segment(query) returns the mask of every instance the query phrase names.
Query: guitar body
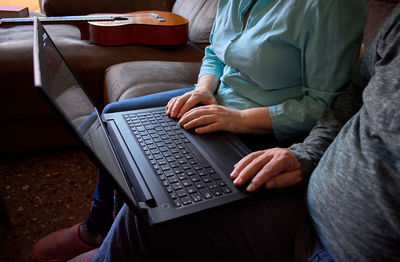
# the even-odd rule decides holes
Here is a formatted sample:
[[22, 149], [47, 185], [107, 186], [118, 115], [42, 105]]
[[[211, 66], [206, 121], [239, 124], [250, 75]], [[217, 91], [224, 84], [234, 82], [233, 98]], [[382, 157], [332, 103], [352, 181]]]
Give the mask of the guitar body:
[[179, 45], [186, 43], [188, 39], [188, 20], [176, 14], [162, 11], [143, 11], [139, 12], [134, 12], [121, 15], [120, 18], [113, 21], [89, 21], [89, 31], [90, 41], [95, 44], [109, 46], [133, 44], [164, 46]]

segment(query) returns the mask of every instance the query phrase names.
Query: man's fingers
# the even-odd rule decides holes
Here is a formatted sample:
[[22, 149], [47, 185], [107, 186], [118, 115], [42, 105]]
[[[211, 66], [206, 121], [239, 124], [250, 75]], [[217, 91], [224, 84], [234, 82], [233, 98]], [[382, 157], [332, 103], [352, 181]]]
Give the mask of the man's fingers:
[[271, 188], [283, 188], [293, 186], [300, 184], [303, 180], [301, 173], [301, 169], [300, 168], [289, 172], [279, 174], [268, 181], [264, 184], [265, 187], [270, 189]]
[[261, 154], [261, 151], [259, 151], [250, 154], [241, 159], [238, 163], [235, 164], [234, 169], [230, 175], [230, 176], [232, 179], [236, 179], [242, 170], [256, 157], [260, 154]]
[[248, 181], [250, 181], [246, 189], [251, 192], [259, 188], [263, 185], [268, 188], [278, 188], [290, 186], [300, 182], [302, 180], [300, 164], [295, 156], [287, 149], [275, 148], [257, 152], [257, 156], [252, 158], [246, 159], [236, 165], [234, 170], [230, 176], [235, 177], [234, 185], [242, 185]]
[[251, 162], [250, 162], [240, 171], [238, 177], [234, 180], [234, 184], [238, 186], [242, 185], [249, 181], [252, 177], [255, 177], [251, 180], [252, 182], [255, 178], [257, 183], [259, 178], [256, 178], [260, 171], [261, 170], [262, 170], [265, 165], [268, 165], [268, 162], [271, 160], [272, 156], [266, 155], [262, 151], [260, 152], [255, 152], [258, 153], [254, 155], [254, 157]]
[[265, 183], [272, 178], [278, 175], [284, 170], [282, 165], [280, 165], [279, 161], [275, 158], [271, 156], [272, 157], [268, 159], [269, 161], [259, 169], [259, 171], [253, 178], [250, 182], [246, 189], [246, 190], [250, 192], [254, 191], [259, 188]]

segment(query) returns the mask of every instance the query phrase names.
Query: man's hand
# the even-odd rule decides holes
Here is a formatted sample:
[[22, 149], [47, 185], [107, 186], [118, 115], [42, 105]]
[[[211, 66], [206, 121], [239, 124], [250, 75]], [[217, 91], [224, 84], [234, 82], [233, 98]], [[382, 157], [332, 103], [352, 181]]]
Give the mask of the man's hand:
[[287, 149], [279, 148], [270, 149], [254, 152], [241, 159], [235, 166], [233, 171], [230, 176], [234, 179], [233, 183], [237, 186], [241, 186], [249, 182], [248, 186], [246, 188], [247, 191], [252, 192], [262, 186], [269, 188], [282, 188], [296, 185], [301, 183], [303, 179], [302, 179], [300, 163], [294, 154]]

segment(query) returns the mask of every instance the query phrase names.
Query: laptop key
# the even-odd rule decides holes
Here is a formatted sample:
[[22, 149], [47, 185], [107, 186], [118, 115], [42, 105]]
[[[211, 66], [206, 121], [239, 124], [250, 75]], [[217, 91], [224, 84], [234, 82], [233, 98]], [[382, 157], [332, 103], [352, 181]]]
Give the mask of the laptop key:
[[187, 187], [186, 188], [187, 192], [190, 194], [197, 192], [196, 188], [193, 186], [189, 186]]
[[200, 189], [200, 192], [203, 197], [203, 198], [208, 199], [212, 198], [213, 196], [211, 192], [206, 188], [202, 188], [204, 189]]
[[200, 189], [206, 187], [205, 183], [201, 181], [196, 182], [194, 183], [197, 188]]
[[233, 192], [232, 191], [229, 187], [225, 186], [221, 187], [221, 190], [226, 194]]
[[222, 191], [218, 188], [213, 188], [215, 189], [210, 189], [210, 190], [214, 195], [215, 196], [219, 196], [223, 195]]
[[211, 181], [207, 183], [206, 184], [209, 189], [213, 189], [218, 187], [217, 183], [213, 181]]
[[198, 202], [202, 200], [202, 198], [200, 194], [198, 193], [194, 193], [190, 195], [194, 202]]
[[176, 207], [181, 207], [182, 206], [181, 202], [177, 199], [173, 199], [175, 200], [173, 201]]
[[193, 185], [193, 184], [189, 179], [185, 179], [181, 181], [184, 186], [187, 187]]
[[171, 193], [170, 192], [170, 196], [173, 200], [178, 198], [177, 197], [177, 196], [175, 192]]
[[183, 189], [179, 189], [181, 190], [177, 190], [176, 193], [178, 196], [179, 197], [181, 198], [187, 196], [187, 194], [185, 190]]
[[185, 205], [191, 204], [192, 202], [191, 198], [188, 196], [180, 198], [181, 202]]

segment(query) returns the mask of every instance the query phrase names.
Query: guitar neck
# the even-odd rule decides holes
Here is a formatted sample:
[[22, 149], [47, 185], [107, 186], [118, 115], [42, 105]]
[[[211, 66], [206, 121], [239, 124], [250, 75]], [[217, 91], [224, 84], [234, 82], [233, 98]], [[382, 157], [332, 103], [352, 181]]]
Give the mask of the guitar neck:
[[[113, 21], [115, 20], [115, 16], [107, 16], [103, 15], [101, 16], [97, 16], [93, 15], [95, 16], [74, 16], [52, 17], [38, 17], [39, 20], [43, 23], [59, 23], [78, 22], [99, 21]], [[3, 24], [12, 23], [33, 23], [33, 17], [25, 17], [23, 18], [6, 18], [0, 19], [0, 23], [5, 23]]]
[[[109, 15], [94, 15], [76, 16], [42, 17], [37, 18], [43, 23], [64, 23], [73, 22], [106, 21], [127, 20], [131, 20], [137, 17], [149, 16], [154, 18], [161, 22], [166, 20], [156, 13], [145, 13], [143, 14], [131, 14], [125, 15], [127, 14]], [[24, 17], [22, 18], [6, 18], [0, 19], [0, 24], [27, 23], [33, 23], [34, 17]]]

